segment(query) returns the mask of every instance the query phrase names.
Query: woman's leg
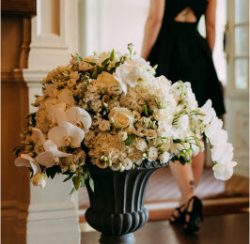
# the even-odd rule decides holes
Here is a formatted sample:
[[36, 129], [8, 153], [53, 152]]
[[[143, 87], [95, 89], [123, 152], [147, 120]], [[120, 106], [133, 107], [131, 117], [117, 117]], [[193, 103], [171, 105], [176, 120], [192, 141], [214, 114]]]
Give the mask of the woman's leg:
[[187, 164], [183, 165], [179, 162], [177, 161], [170, 163], [170, 168], [173, 175], [179, 187], [182, 196], [180, 200], [180, 205], [185, 204], [186, 204], [189, 199], [194, 195], [194, 177], [191, 164]]
[[196, 187], [200, 181], [202, 174], [204, 166], [205, 160], [205, 151], [201, 152], [199, 154], [192, 158], [192, 170], [194, 179], [194, 183]]

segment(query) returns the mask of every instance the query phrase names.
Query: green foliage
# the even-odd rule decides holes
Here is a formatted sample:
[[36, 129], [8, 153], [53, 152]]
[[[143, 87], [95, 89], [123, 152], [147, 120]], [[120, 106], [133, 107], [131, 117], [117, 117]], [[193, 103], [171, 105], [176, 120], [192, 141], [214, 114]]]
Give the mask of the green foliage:
[[36, 125], [36, 112], [28, 114], [27, 118], [28, 120], [28, 125], [32, 127], [35, 127]]
[[72, 179], [75, 190], [78, 190], [80, 188], [81, 184], [81, 176], [79, 175], [75, 175]]
[[62, 181], [65, 182], [69, 180], [73, 177], [74, 174], [72, 173], [63, 173], [67, 175], [69, 175]]
[[94, 192], [94, 182], [88, 170], [85, 168], [83, 171], [79, 172], [76, 173], [78, 174], [69, 173], [68, 177], [64, 179], [64, 182], [70, 179], [72, 179], [73, 184], [74, 186], [70, 193], [71, 194], [75, 191], [79, 190], [80, 187], [85, 187], [86, 185], [86, 183], [87, 181], [92, 191]]
[[136, 136], [132, 134], [129, 134], [126, 140], [125, 141], [125, 145], [131, 145], [133, 143]]
[[13, 149], [13, 154], [14, 152], [15, 157], [18, 157], [20, 154], [24, 149], [24, 147], [22, 146], [18, 146]]
[[46, 174], [48, 177], [53, 179], [54, 178], [56, 174], [61, 173], [61, 167], [57, 165], [53, 166], [49, 168], [46, 169]]
[[92, 178], [90, 176], [89, 181], [89, 185], [92, 191], [94, 192], [94, 182]]
[[153, 111], [149, 108], [147, 104], [144, 104], [143, 108], [144, 107], [143, 113], [142, 114], [147, 117], [151, 116], [153, 113]]

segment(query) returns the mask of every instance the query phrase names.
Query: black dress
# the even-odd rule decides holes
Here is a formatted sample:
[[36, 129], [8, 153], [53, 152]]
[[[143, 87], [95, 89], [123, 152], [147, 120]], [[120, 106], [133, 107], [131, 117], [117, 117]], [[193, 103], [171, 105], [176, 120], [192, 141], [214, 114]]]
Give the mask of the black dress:
[[[164, 16], [160, 32], [147, 60], [153, 65], [157, 64], [158, 66], [156, 71], [158, 76], [160, 75], [164, 75], [173, 82], [181, 80], [190, 82], [193, 90], [198, 101], [199, 106], [201, 106], [205, 103], [207, 99], [211, 99], [215, 110], [218, 116], [219, 116], [225, 113], [225, 108], [224, 104], [221, 84], [218, 79], [214, 66], [211, 52], [205, 39], [198, 33], [197, 26], [200, 18], [205, 12], [207, 5], [207, 0], [166, 0]], [[173, 19], [183, 10], [189, 6], [193, 11], [197, 19], [196, 23], [178, 22]]]

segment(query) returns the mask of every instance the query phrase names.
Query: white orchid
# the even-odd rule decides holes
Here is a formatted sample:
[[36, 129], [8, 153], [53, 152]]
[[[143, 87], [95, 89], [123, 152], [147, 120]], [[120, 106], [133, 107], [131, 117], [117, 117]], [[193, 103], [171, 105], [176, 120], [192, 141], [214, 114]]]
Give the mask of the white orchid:
[[45, 137], [41, 130], [37, 128], [32, 128], [32, 138], [33, 142], [38, 144], [43, 145], [45, 152], [40, 153], [37, 157], [37, 160], [39, 160], [40, 164], [46, 166], [46, 167], [50, 167], [54, 165], [56, 161], [56, 158], [67, 157], [73, 155], [71, 154], [65, 153], [61, 151], [59, 151], [55, 143], [51, 140], [45, 140]]
[[218, 133], [214, 133], [213, 136], [209, 138], [211, 145], [215, 146], [218, 145], [224, 145], [228, 140], [228, 135], [227, 131], [223, 130], [225, 129], [221, 129], [216, 132]]
[[199, 109], [204, 113], [203, 122], [206, 125], [212, 122], [216, 117], [216, 113], [214, 109], [212, 108], [212, 104], [211, 100], [207, 100], [207, 102]]
[[72, 107], [65, 111], [66, 119], [66, 121], [70, 122], [76, 125], [80, 125], [81, 127], [83, 126], [85, 132], [88, 132], [89, 128], [91, 127], [92, 121], [90, 114], [85, 110], [81, 108], [77, 107]]
[[232, 144], [228, 143], [220, 145], [218, 145], [212, 148], [211, 151], [211, 156], [213, 161], [218, 163], [222, 163], [225, 164], [231, 162], [233, 158], [233, 149]]
[[37, 159], [33, 159], [29, 154], [22, 154], [17, 158], [16, 158], [14, 162], [15, 166], [20, 167], [27, 167], [32, 169], [34, 175], [35, 174], [39, 172], [41, 172], [41, 168], [39, 164], [36, 160]]
[[83, 127], [85, 132], [88, 132], [89, 128], [91, 127], [92, 121], [90, 114], [85, 110], [81, 108], [75, 106], [70, 108], [66, 110], [66, 104], [64, 103], [58, 103], [58, 104], [50, 106], [48, 109], [48, 117], [54, 122], [58, 124], [63, 121], [66, 121], [78, 126]]
[[31, 137], [32, 141], [38, 144], [42, 145], [44, 143], [45, 139], [45, 138], [41, 130], [37, 128], [32, 127], [34, 128], [32, 128], [32, 133]]
[[233, 174], [233, 169], [237, 164], [237, 163], [233, 161], [234, 162], [226, 163], [227, 164], [222, 163], [218, 163], [214, 165], [212, 169], [213, 169], [215, 178], [219, 179], [220, 180], [228, 180]]
[[51, 140], [46, 140], [43, 145], [45, 150], [45, 152], [52, 153], [52, 154], [54, 157], [58, 157], [58, 158], [71, 156], [73, 154], [66, 153], [58, 150], [57, 145]]
[[208, 137], [210, 141], [214, 141], [214, 138], [215, 140], [217, 134], [222, 128], [223, 123], [222, 120], [221, 120], [216, 117], [217, 118], [214, 118], [212, 122], [206, 126], [205, 131], [206, 136]]
[[82, 140], [84, 139], [85, 133], [83, 130], [76, 126], [68, 122], [64, 121], [63, 121], [59, 123], [59, 125], [51, 129], [48, 133], [48, 138], [54, 142], [58, 147], [67, 146], [76, 147], [74, 148], [80, 147]]
[[44, 188], [46, 184], [46, 176], [41, 172], [41, 168], [39, 164], [46, 166], [47, 166], [42, 159], [41, 155], [38, 155], [34, 160], [30, 155], [26, 154], [21, 154], [15, 161], [15, 166], [20, 167], [28, 167], [32, 169], [33, 173], [33, 175], [31, 179], [32, 184]]

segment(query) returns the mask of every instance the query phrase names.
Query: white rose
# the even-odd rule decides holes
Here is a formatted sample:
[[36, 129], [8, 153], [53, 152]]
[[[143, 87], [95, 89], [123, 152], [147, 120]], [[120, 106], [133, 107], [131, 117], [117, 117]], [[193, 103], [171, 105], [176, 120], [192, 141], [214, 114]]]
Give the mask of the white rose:
[[187, 136], [188, 131], [189, 127], [189, 117], [186, 115], [182, 115], [178, 120], [176, 124], [174, 126], [173, 124], [172, 132], [173, 138], [180, 139], [181, 139]]
[[166, 137], [170, 137], [172, 134], [172, 125], [162, 122], [159, 122], [158, 124], [158, 128], [157, 132], [159, 136]]
[[123, 165], [127, 171], [128, 170], [129, 170], [133, 167], [133, 163], [131, 159], [127, 158], [123, 161]]
[[110, 118], [111, 123], [113, 123], [116, 128], [126, 128], [132, 125], [134, 121], [134, 119], [133, 115], [130, 110], [129, 110], [126, 108], [116, 108], [112, 109], [109, 115], [109, 120]]
[[167, 163], [170, 159], [170, 154], [171, 153], [166, 152], [162, 153], [159, 157], [159, 161], [160, 159], [161, 163]]
[[146, 149], [148, 148], [148, 146], [145, 140], [141, 138], [136, 138], [135, 141], [135, 147], [139, 150], [143, 152], [147, 150]]
[[157, 148], [153, 147], [150, 147], [148, 150], [148, 159], [151, 161], [155, 161], [158, 157], [158, 152]]

